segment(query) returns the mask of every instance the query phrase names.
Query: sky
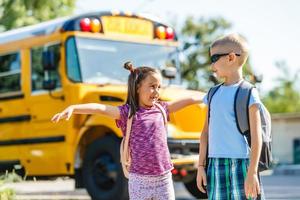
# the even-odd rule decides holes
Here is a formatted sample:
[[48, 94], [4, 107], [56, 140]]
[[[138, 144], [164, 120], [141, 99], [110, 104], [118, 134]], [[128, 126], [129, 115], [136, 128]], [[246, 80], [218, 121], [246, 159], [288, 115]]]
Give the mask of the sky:
[[77, 0], [77, 1], [75, 13], [78, 14], [91, 11], [112, 10], [131, 11], [141, 13], [148, 13], [153, 14], [161, 18], [165, 21], [171, 23], [176, 19], [179, 25], [183, 23], [187, 16], [192, 16], [196, 19], [202, 17], [208, 18], [213, 17], [223, 17], [232, 24], [232, 28], [228, 31], [242, 34], [248, 41], [250, 48], [250, 62], [256, 75], [263, 75], [263, 82], [260, 86], [262, 91], [267, 91], [273, 88], [276, 84], [275, 79], [282, 74], [276, 67], [275, 63], [279, 61], [285, 61], [288, 67], [291, 75], [295, 74], [300, 68], [300, 1], [296, 0], [253, 0], [249, 1], [243, 0], [185, 0], [183, 1], [165, 0]]

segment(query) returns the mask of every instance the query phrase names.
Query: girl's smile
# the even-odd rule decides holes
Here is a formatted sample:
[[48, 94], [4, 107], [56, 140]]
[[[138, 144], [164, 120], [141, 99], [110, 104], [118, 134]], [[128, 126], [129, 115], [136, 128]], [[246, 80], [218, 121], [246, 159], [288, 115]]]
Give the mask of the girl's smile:
[[159, 97], [159, 93], [161, 82], [161, 75], [156, 73], [151, 73], [143, 80], [139, 86], [138, 90], [139, 100], [139, 106], [144, 107], [151, 107], [158, 101]]

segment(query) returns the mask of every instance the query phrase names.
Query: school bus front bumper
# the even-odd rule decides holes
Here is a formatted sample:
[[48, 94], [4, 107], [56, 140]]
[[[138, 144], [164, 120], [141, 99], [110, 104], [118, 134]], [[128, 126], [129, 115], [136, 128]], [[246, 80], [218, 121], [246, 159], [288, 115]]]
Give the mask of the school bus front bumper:
[[168, 138], [168, 146], [170, 151], [172, 163], [173, 163], [174, 169], [172, 170], [173, 180], [176, 181], [187, 183], [195, 179], [197, 171], [198, 160], [199, 156], [199, 139], [174, 139]]
[[170, 152], [172, 161], [174, 166], [189, 165], [196, 165], [198, 161], [199, 153], [199, 140], [187, 139], [168, 139], [168, 145]]

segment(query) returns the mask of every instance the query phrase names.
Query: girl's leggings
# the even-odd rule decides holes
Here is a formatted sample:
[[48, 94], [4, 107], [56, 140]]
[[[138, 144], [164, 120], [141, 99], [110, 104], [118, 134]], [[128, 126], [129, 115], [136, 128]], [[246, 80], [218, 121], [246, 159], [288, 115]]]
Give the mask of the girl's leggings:
[[175, 200], [175, 195], [171, 172], [158, 176], [149, 176], [141, 175], [130, 173], [129, 176], [129, 196], [130, 200]]

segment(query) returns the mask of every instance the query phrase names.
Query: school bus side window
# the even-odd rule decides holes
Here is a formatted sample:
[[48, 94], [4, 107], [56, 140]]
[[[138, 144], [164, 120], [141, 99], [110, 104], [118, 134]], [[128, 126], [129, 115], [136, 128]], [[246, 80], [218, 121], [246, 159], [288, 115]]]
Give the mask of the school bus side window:
[[21, 91], [21, 87], [20, 60], [20, 55], [18, 51], [17, 53], [13, 53], [2, 55], [0, 55], [0, 95], [4, 93], [17, 92]]
[[[32, 84], [31, 89], [33, 91], [43, 90], [43, 82], [45, 74], [43, 69], [42, 60], [42, 54], [45, 49], [49, 51], [53, 51], [56, 55], [60, 55], [60, 44], [54, 44], [56, 45], [47, 46], [33, 47], [31, 50], [31, 86]], [[60, 56], [56, 56], [54, 57], [58, 59], [53, 62], [57, 65], [57, 69], [53, 71], [49, 71], [49, 78], [52, 80], [56, 80], [56, 87], [59, 88], [61, 87], [60, 77], [58, 72], [58, 68], [60, 60]]]

